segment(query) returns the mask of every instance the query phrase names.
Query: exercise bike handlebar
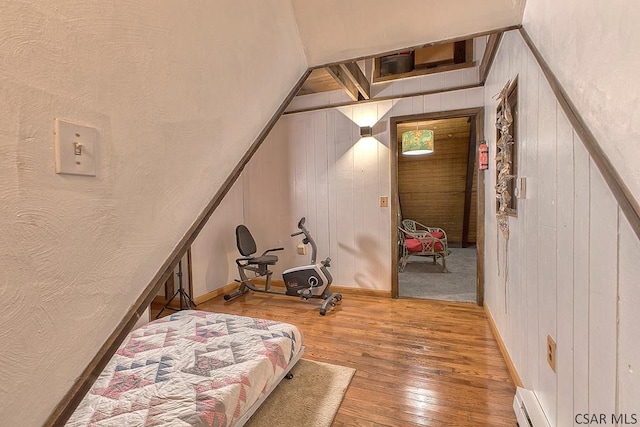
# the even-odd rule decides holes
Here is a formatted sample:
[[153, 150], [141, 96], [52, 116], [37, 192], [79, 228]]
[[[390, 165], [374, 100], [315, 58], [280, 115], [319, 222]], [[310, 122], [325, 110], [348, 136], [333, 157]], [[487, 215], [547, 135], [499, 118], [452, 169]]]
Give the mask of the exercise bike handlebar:
[[280, 247], [276, 248], [271, 248], [264, 251], [262, 255], [263, 256], [270, 252], [279, 251], [285, 250], [284, 249], [284, 247]]
[[302, 217], [298, 223], [298, 227], [301, 231], [291, 234], [292, 237], [302, 234], [305, 236], [303, 243], [307, 244], [311, 244], [312, 249], [311, 258], [311, 264], [315, 264], [316, 260], [317, 248], [316, 244], [309, 232], [304, 225], [307, 218]]

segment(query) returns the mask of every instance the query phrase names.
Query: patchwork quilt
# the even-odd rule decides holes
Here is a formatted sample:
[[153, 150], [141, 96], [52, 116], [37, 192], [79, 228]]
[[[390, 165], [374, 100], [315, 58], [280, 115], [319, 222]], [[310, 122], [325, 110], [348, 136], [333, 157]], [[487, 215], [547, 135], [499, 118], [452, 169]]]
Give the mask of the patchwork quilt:
[[130, 333], [69, 420], [66, 426], [212, 426], [221, 427], [230, 426], [252, 406], [288, 369], [289, 362], [302, 348], [302, 334], [298, 328], [289, 324], [247, 317], [193, 310], [186, 310], [154, 321]]

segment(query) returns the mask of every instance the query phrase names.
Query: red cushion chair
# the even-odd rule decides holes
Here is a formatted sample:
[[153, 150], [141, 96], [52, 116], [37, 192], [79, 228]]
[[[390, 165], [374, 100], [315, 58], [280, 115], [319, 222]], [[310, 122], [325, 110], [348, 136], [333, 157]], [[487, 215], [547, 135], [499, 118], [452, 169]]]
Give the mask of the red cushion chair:
[[420, 240], [412, 238], [407, 238], [404, 243], [408, 251], [413, 252], [421, 252], [422, 250], [422, 245], [420, 241]]
[[400, 264], [399, 262], [400, 272], [404, 269], [410, 255], [427, 256], [433, 257], [434, 264], [439, 257], [442, 260], [443, 272], [448, 272], [446, 265], [446, 257], [449, 253], [446, 233], [443, 229], [435, 227], [428, 227], [413, 220], [402, 220], [402, 227], [399, 227], [401, 242], [402, 242]]

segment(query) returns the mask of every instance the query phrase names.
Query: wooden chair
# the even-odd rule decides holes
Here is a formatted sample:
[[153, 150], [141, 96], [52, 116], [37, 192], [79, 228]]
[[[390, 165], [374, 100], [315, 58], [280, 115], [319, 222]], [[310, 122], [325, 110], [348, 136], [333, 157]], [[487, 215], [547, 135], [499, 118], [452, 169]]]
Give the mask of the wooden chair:
[[446, 265], [446, 258], [449, 254], [448, 244], [446, 232], [442, 229], [437, 227], [428, 227], [413, 220], [404, 219], [399, 227], [401, 246], [401, 256], [399, 265], [400, 271], [403, 271], [411, 255], [432, 257], [435, 265], [439, 257], [442, 261], [442, 272], [448, 272]]

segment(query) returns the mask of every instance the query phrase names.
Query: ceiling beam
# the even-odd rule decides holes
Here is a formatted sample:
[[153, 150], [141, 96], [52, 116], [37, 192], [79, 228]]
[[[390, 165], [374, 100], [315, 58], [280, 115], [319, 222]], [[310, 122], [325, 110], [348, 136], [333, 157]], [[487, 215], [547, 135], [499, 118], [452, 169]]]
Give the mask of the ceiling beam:
[[479, 69], [480, 80], [482, 85], [484, 85], [488, 76], [490, 70], [493, 62], [495, 58], [500, 41], [504, 33], [503, 31], [499, 31], [489, 35], [489, 36], [485, 50]]
[[327, 66], [326, 68], [327, 72], [341, 85], [353, 101], [364, 100], [368, 100], [371, 98], [370, 93], [370, 84], [358, 66], [355, 62]]
[[349, 63], [341, 64], [341, 67], [352, 81], [353, 82], [364, 99], [370, 99], [370, 83], [365, 76], [358, 65], [354, 61]]
[[354, 101], [359, 101], [359, 91], [356, 85], [351, 79], [348, 74], [340, 65], [334, 65], [326, 67], [327, 72], [343, 87], [349, 97]]

